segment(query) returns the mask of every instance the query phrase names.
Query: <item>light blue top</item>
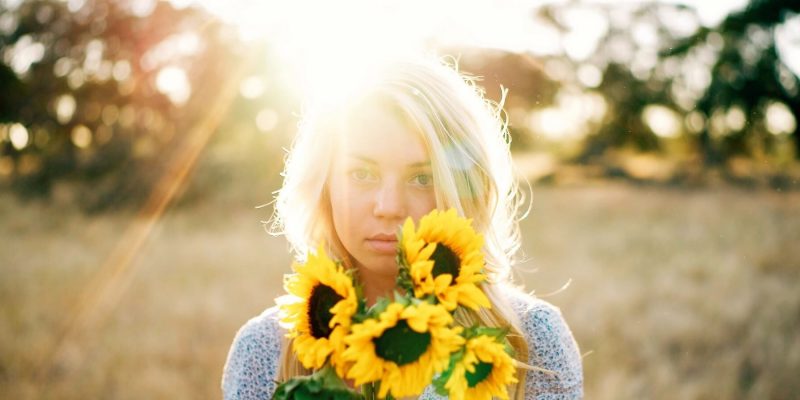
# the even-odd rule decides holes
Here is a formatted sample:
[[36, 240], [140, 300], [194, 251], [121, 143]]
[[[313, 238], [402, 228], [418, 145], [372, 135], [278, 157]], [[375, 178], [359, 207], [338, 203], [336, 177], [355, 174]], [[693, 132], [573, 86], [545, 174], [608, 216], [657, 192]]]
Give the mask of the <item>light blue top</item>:
[[[583, 379], [581, 358], [575, 341], [558, 308], [542, 300], [516, 290], [507, 290], [510, 305], [518, 315], [530, 349], [528, 364], [556, 372], [552, 374], [528, 370], [526, 377], [525, 399], [547, 400], [583, 398]], [[241, 327], [233, 341], [222, 376], [222, 392], [225, 400], [242, 399], [269, 399], [275, 391], [282, 343], [281, 337], [285, 333], [279, 325], [277, 308], [273, 307], [266, 310], [260, 315], [251, 319]], [[418, 398], [427, 400], [442, 399], [430, 385]]]

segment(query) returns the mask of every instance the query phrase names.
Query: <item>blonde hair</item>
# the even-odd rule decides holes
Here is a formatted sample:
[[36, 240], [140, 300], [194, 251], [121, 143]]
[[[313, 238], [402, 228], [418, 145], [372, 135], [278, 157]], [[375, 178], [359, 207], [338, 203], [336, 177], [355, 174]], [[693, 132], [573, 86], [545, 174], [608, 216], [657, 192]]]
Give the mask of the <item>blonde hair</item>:
[[[485, 99], [475, 80], [460, 73], [456, 67], [429, 58], [394, 63], [380, 69], [373, 80], [342, 102], [311, 107], [305, 114], [285, 166], [283, 186], [276, 198], [271, 230], [285, 235], [298, 259], [303, 260], [311, 249], [323, 242], [327, 243], [330, 251], [349, 265], [349, 256], [333, 230], [330, 203], [326, 187], [328, 173], [333, 155], [335, 135], [345, 132], [349, 117], [366, 105], [389, 107], [420, 133], [430, 155], [437, 208], [442, 210], [452, 208], [473, 221], [473, 227], [484, 236], [488, 282], [482, 285], [493, 307], [475, 312], [458, 311], [455, 319], [464, 326], [477, 322], [489, 326], [508, 326], [511, 330], [508, 338], [518, 360], [527, 362], [529, 350], [521, 329], [519, 320], [502, 293], [502, 286], [511, 284], [512, 268], [520, 242], [518, 214], [524, 200], [517, 183], [509, 149], [510, 139], [500, 103], [494, 103]], [[283, 351], [280, 374], [283, 379], [307, 373], [290, 351]], [[517, 369], [519, 383], [510, 392], [511, 398], [524, 399], [525, 370]], [[290, 349], [288, 339], [283, 349]]]

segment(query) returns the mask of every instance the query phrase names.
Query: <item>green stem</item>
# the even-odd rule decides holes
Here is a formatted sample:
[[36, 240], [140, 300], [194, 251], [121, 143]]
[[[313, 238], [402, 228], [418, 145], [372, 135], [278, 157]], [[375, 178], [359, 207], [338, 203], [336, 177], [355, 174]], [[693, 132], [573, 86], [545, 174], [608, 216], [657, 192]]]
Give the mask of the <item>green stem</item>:
[[362, 385], [362, 393], [364, 396], [365, 400], [375, 400], [375, 390], [374, 383], [367, 383]]

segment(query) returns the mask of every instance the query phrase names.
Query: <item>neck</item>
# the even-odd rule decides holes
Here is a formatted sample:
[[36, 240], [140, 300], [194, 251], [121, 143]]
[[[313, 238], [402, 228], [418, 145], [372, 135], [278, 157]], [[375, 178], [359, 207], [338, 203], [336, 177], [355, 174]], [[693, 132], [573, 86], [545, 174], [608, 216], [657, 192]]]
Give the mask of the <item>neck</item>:
[[396, 280], [396, 274], [387, 275], [381, 274], [377, 274], [373, 271], [370, 271], [363, 267], [359, 267], [358, 272], [360, 281], [362, 285], [365, 298], [368, 306], [373, 306], [379, 297], [386, 297], [390, 295], [395, 288]]

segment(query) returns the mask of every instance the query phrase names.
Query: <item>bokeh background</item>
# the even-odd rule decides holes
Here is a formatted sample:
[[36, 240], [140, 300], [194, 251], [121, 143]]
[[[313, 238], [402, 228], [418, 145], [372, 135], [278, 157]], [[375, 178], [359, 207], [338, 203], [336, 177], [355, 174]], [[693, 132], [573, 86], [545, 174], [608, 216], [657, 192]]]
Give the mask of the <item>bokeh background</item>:
[[589, 399], [800, 399], [800, 143], [800, 3], [774, 0], [624, 2], [602, 1], [407, 1], [403, 2], [207, 0], [0, 0], [0, 397], [12, 399], [218, 399], [220, 379], [228, 348], [239, 326], [271, 305], [291, 261], [285, 239], [266, 234], [285, 153], [292, 140], [306, 97], [341, 92], [360, 68], [389, 54], [424, 50], [447, 57], [465, 72], [479, 77], [488, 97], [505, 103], [520, 180], [531, 183], [531, 210], [522, 223], [524, 260], [519, 267], [520, 284], [561, 308], [584, 354], [585, 390]]

